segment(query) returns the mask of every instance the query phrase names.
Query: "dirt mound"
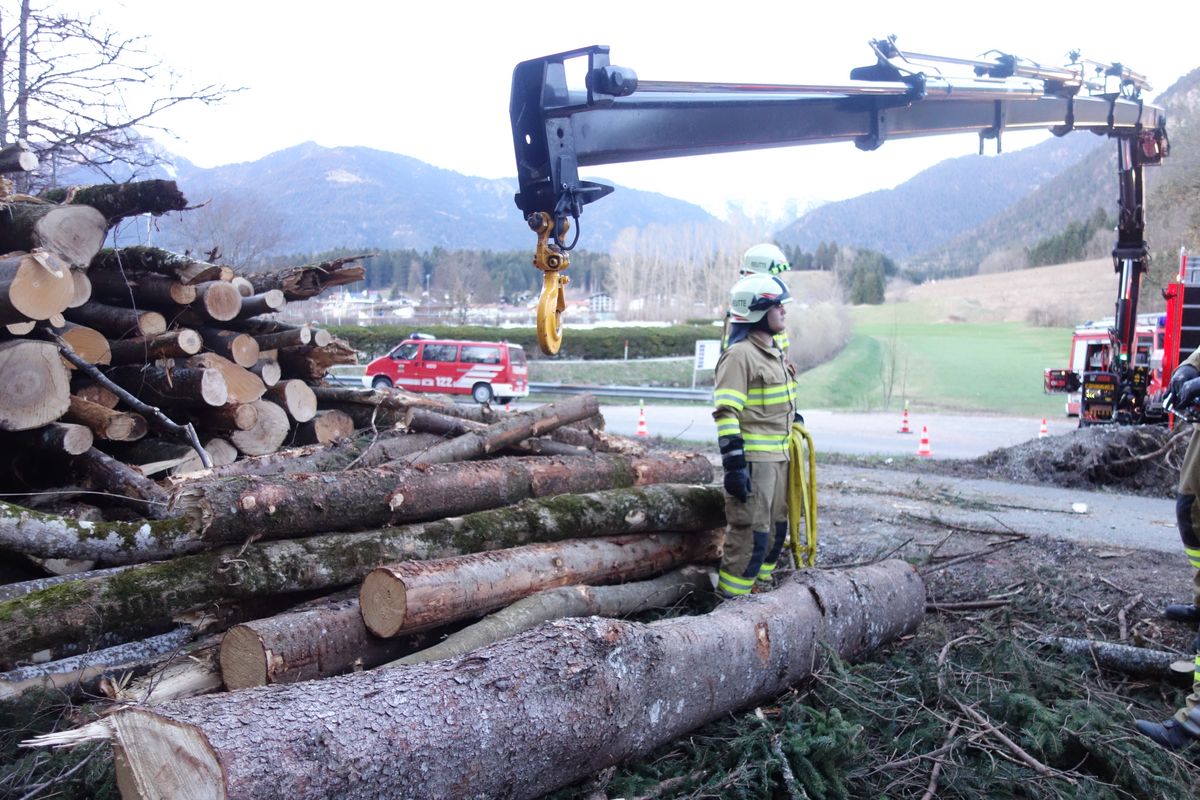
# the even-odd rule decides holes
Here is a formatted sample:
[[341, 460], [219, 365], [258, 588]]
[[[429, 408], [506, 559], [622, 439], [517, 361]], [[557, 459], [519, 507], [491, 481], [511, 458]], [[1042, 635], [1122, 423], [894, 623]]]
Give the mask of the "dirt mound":
[[1066, 488], [1102, 489], [1109, 488], [1125, 493], [1164, 497], [1174, 497], [1182, 457], [1191, 432], [1186, 427], [1173, 430], [1160, 426], [1098, 426], [1078, 429], [1068, 434], [1036, 439], [1014, 446], [995, 450], [977, 459], [935, 461], [928, 464], [931, 471], [957, 476], [1054, 485]]

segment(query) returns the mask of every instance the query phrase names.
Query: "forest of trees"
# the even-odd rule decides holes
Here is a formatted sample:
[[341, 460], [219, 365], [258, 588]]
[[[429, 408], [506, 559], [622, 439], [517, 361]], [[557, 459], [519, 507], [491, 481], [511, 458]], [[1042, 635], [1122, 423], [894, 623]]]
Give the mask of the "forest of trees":
[[[1116, 220], [1100, 206], [1083, 222], [1071, 221], [1062, 232], [1039, 241], [1026, 250], [1028, 266], [1032, 267], [1059, 264], [1082, 260], [1088, 257], [1089, 245], [1098, 232], [1111, 232], [1116, 224]], [[1108, 235], [1105, 239], [1105, 245], [1110, 246], [1112, 236]]]
[[813, 253], [794, 247], [784, 246], [784, 250], [794, 270], [817, 270], [834, 272], [845, 294], [846, 301], [852, 304], [879, 304], [883, 303], [888, 278], [897, 274], [898, 266], [892, 259], [882, 253], [864, 248], [841, 247], [835, 242], [821, 242]]

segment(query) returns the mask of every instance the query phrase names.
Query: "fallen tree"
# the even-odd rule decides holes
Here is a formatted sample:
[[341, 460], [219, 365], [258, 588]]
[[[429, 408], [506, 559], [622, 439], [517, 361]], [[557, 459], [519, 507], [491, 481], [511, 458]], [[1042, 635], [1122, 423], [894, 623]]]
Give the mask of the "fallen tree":
[[277, 477], [235, 476], [184, 482], [171, 494], [171, 516], [163, 519], [101, 522], [82, 522], [0, 502], [0, 547], [43, 558], [73, 558], [107, 564], [141, 562], [181, 555], [262, 538], [274, 539], [418, 521], [506, 506], [523, 499], [660, 483], [708, 483], [712, 478], [711, 464], [699, 454], [671, 454], [641, 457], [595, 454], [565, 457], [504, 457], [484, 462], [433, 465], [419, 468], [377, 468], [349, 470], [339, 473], [306, 473]]
[[774, 697], [824, 664], [830, 651], [854, 659], [916, 629], [921, 620], [926, 593], [919, 577], [907, 563], [895, 560], [842, 572], [802, 571], [770, 593], [723, 604], [708, 615], [641, 624], [598, 618], [550, 623], [462, 658], [411, 667], [370, 671], [323, 681], [315, 692], [312, 684], [277, 685], [174, 702], [151, 710], [125, 709], [77, 734], [75, 741], [107, 735], [113, 741], [119, 789], [126, 798], [174, 797], [185, 791], [232, 798], [500, 797], [533, 798], [624, 760], [642, 755], [718, 717]]
[[172, 616], [228, 601], [312, 591], [332, 591], [358, 581], [377, 565], [402, 560], [435, 558], [572, 538], [658, 531], [701, 531], [724, 524], [722, 493], [708, 487], [659, 485], [638, 488], [529, 500], [507, 507], [416, 525], [269, 543], [200, 554], [98, 574], [85, 574], [0, 601], [0, 663], [9, 662], [64, 642], [90, 643], [99, 637], [138, 638], [169, 629]]

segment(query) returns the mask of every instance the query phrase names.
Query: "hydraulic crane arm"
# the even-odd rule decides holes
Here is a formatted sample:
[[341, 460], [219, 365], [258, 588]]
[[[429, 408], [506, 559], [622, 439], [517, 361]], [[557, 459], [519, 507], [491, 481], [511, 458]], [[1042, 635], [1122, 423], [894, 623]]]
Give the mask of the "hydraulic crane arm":
[[[643, 81], [631, 70], [610, 64], [608, 47], [596, 46], [522, 62], [514, 70], [510, 111], [519, 182], [516, 203], [540, 238], [535, 264], [546, 271], [546, 291], [561, 291], [566, 280], [557, 274], [570, 263], [566, 233], [573, 221], [577, 236], [584, 206], [609, 194], [613, 187], [580, 179], [579, 169], [593, 165], [850, 140], [863, 150], [875, 150], [888, 139], [975, 131], [981, 140], [1000, 138], [1004, 130], [1050, 129], [1059, 136], [1080, 129], [1119, 139], [1121, 156], [1120, 231], [1114, 257], [1129, 279], [1122, 278], [1125, 308], [1117, 307], [1125, 353], [1131, 347], [1139, 278], [1145, 267], [1142, 166], [1159, 163], [1167, 150], [1164, 112], [1140, 98], [1146, 79], [1120, 65], [1078, 61], [1067, 67], [1047, 67], [1002, 53], [990, 60], [967, 60], [900, 52], [893, 39], [871, 41], [877, 63], [850, 71], [850, 81], [841, 85], [785, 85]], [[561, 327], [557, 312], [552, 319], [539, 316], [539, 332], [547, 325], [552, 333], [541, 338], [544, 351], [557, 352]], [[948, 77], [940, 65], [969, 68], [966, 77]], [[567, 85], [573, 67], [584, 79], [578, 88]], [[563, 307], [561, 302], [543, 302], [540, 308]]]

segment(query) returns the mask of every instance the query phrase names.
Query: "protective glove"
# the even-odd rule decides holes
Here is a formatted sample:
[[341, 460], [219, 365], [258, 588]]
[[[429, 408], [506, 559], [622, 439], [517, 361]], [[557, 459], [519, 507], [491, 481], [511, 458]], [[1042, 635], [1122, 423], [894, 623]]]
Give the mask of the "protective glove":
[[1186, 410], [1196, 404], [1200, 399], [1200, 377], [1194, 377], [1184, 383], [1176, 396], [1177, 400], [1176, 407], [1180, 409]]
[[1178, 400], [1183, 387], [1187, 382], [1200, 376], [1200, 371], [1188, 364], [1183, 364], [1174, 371], [1171, 377], [1169, 385], [1169, 391], [1172, 396]]
[[804, 417], [798, 412], [794, 412], [794, 416], [792, 424], [793, 427], [798, 426], [803, 426], [805, 423]]
[[725, 469], [723, 482], [726, 493], [742, 502], [746, 502], [751, 489], [749, 471], [746, 466], [739, 469]]

